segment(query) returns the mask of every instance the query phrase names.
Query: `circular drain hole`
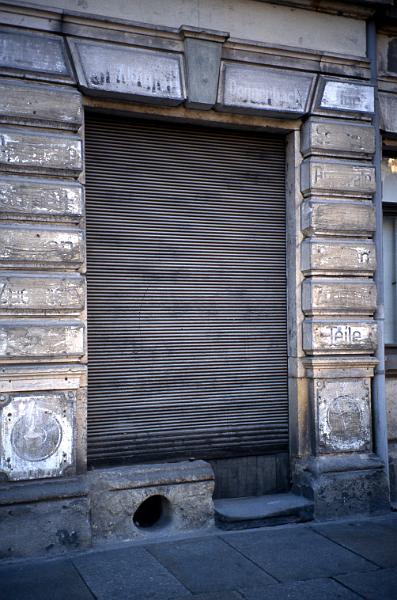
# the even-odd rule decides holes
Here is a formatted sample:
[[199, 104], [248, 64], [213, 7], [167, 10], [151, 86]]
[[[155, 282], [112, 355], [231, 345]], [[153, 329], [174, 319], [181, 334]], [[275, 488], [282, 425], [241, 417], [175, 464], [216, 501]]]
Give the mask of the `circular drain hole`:
[[160, 495], [153, 495], [140, 504], [133, 516], [133, 523], [139, 528], [156, 528], [165, 526], [170, 522], [171, 512], [171, 505], [168, 499]]

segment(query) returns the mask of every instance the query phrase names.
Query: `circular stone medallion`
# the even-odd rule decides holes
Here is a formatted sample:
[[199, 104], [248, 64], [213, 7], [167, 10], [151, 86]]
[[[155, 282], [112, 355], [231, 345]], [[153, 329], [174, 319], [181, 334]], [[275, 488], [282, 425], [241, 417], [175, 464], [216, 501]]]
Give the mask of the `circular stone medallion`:
[[343, 440], [360, 437], [362, 432], [362, 425], [363, 417], [361, 408], [356, 400], [349, 396], [339, 396], [332, 402], [328, 410], [328, 421], [331, 436]]
[[11, 444], [16, 454], [22, 459], [30, 461], [40, 461], [46, 459], [55, 453], [58, 448], [62, 438], [62, 430], [59, 422], [54, 414], [50, 411], [38, 408], [34, 408], [18, 419], [13, 428], [11, 434]]

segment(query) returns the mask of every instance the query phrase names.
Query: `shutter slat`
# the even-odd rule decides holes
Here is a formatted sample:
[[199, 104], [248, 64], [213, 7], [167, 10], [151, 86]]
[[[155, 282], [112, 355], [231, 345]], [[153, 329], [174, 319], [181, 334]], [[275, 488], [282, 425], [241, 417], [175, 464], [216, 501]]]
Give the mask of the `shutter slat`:
[[90, 463], [239, 456], [287, 448], [288, 440], [287, 352], [285, 250], [285, 168], [284, 139], [270, 135], [138, 121], [88, 113], [86, 120], [86, 183], [89, 381], [88, 402], [88, 455]]

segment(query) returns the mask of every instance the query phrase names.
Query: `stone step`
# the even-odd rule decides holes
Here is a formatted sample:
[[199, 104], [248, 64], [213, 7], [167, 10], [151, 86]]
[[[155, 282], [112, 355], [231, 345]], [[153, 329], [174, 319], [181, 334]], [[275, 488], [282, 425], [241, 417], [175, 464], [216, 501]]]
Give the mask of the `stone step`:
[[214, 501], [215, 509], [215, 522], [218, 527], [225, 530], [238, 529], [243, 529], [275, 525], [296, 522], [304, 522], [313, 519], [313, 502], [301, 496], [296, 495], [292, 493], [280, 493], [254, 497], [250, 497], [219, 499]]

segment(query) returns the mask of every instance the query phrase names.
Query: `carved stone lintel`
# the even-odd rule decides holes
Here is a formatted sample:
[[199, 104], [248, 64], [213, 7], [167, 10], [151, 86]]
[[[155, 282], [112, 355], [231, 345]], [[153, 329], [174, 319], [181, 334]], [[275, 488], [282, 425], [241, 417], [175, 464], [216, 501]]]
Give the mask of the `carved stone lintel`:
[[63, 38], [58, 35], [28, 31], [17, 28], [0, 27], [0, 72], [6, 73], [14, 73], [33, 74], [35, 78], [49, 80], [65, 82], [71, 82], [73, 78]]
[[271, 114], [282, 117], [303, 116], [308, 110], [314, 80], [313, 76], [291, 71], [272, 69], [267, 67], [228, 63], [223, 63], [217, 106], [218, 110], [258, 114]]
[[93, 41], [84, 39], [67, 38], [73, 58], [77, 74], [79, 86], [87, 95], [116, 97], [137, 101], [142, 101], [172, 106], [180, 104], [186, 97], [184, 85], [183, 70], [183, 58], [181, 54], [143, 49], [110, 43]]
[[53, 220], [78, 222], [84, 212], [84, 188], [78, 183], [69, 181], [40, 179], [12, 176], [0, 177], [0, 208], [2, 220], [7, 218], [14, 219], [49, 221]]
[[348, 114], [356, 117], [359, 115], [369, 118], [374, 111], [374, 89], [372, 85], [358, 81], [346, 80], [320, 76], [314, 106], [314, 110], [326, 114]]

